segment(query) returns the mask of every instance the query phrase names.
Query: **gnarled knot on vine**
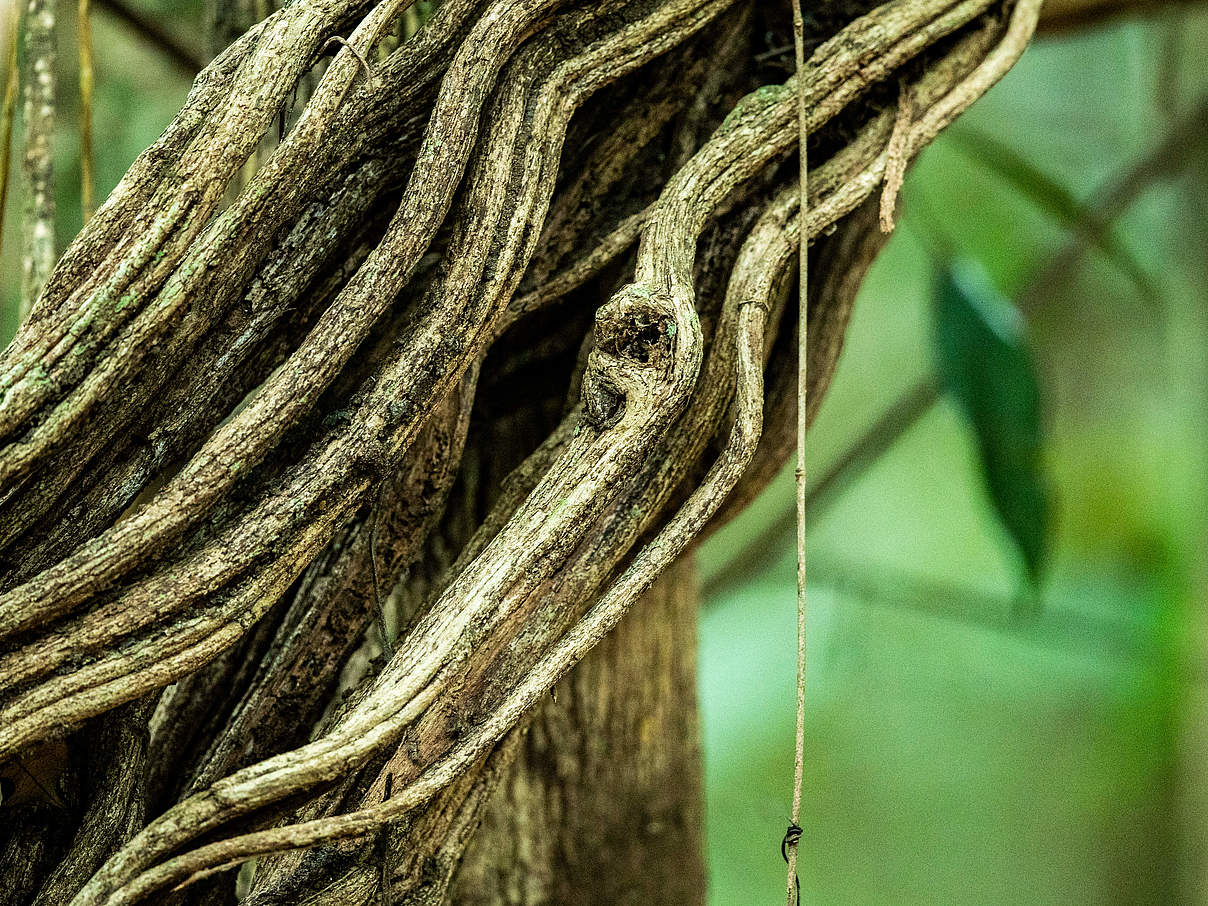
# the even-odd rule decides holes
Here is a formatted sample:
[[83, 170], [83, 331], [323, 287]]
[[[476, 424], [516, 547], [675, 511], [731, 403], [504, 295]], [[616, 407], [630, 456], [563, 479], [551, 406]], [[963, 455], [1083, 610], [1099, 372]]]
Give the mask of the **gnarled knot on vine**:
[[590, 354], [582, 390], [585, 418], [597, 431], [616, 427], [626, 413], [642, 408], [675, 405], [685, 386], [694, 380], [700, 356], [700, 340], [695, 311], [688, 305], [678, 304], [673, 294], [665, 289], [644, 283], [634, 283], [624, 287], [611, 297], [595, 314], [595, 346]]

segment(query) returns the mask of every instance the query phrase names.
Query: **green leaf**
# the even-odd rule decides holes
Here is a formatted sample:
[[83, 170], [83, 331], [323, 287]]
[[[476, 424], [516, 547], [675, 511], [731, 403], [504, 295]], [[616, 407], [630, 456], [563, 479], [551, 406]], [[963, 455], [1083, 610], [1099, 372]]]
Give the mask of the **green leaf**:
[[992, 137], [965, 127], [948, 133], [955, 146], [1016, 189], [1042, 211], [1071, 231], [1086, 230], [1090, 242], [1136, 285], [1142, 297], [1155, 304], [1160, 298], [1160, 291], [1144, 266], [1117, 234], [1110, 223], [1100, 223], [1092, 211], [1067, 188], [1008, 145]]
[[946, 266], [938, 277], [935, 294], [935, 357], [941, 387], [960, 406], [974, 430], [987, 487], [998, 518], [1019, 551], [1033, 587], [1038, 584], [1047, 556], [1050, 506], [1047, 481], [1042, 462], [1042, 422], [1039, 383], [1018, 310], [998, 292], [978, 263], [959, 259]]

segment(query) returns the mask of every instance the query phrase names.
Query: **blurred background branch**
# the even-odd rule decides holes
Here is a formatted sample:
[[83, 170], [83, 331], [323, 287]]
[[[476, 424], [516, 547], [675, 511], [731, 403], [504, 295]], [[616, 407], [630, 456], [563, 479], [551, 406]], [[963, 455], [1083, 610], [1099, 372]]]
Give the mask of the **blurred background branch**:
[[[1056, 211], [1069, 234], [1063, 246], [1035, 271], [1035, 275], [1019, 294], [1018, 303], [1025, 314], [1049, 300], [1063, 282], [1072, 279], [1083, 256], [1094, 246], [1107, 253], [1133, 279], [1144, 296], [1152, 302], [1157, 292], [1126, 249], [1110, 239], [1113, 222], [1145, 191], [1175, 175], [1208, 140], [1208, 96], [1173, 125], [1155, 148], [1107, 182], [1090, 203], [1076, 202], [1050, 177], [1037, 178], [1038, 169], [1008, 148], [1002, 154], [1001, 143], [958, 127], [947, 140], [972, 151], [988, 170], [1005, 179], [1024, 197], [1037, 200], [1046, 212]], [[807, 525], [811, 526], [941, 400], [940, 390], [934, 379], [927, 376], [904, 389], [834, 461], [810, 489], [807, 496]], [[795, 533], [796, 510], [787, 506], [708, 578], [703, 588], [705, 599], [712, 599], [749, 580], [778, 558]]]
[[183, 75], [190, 79], [209, 62], [200, 50], [163, 25], [156, 16], [146, 13], [125, 0], [95, 0], [99, 9], [129, 29], [130, 33], [162, 53]]
[[1039, 24], [1039, 34], [1062, 32], [1111, 22], [1120, 18], [1159, 15], [1174, 7], [1199, 3], [1203, 0], [1046, 0]]

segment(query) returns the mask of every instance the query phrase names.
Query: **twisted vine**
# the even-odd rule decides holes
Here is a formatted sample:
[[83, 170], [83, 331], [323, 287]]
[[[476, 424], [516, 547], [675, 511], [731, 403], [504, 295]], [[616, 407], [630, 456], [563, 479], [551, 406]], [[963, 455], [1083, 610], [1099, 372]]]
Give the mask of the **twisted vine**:
[[[40, 745], [120, 726], [153, 728], [137, 784], [121, 770], [86, 794], [97, 816], [122, 813], [128, 833], [73, 838], [41, 891], [80, 906], [139, 902], [190, 883], [203, 903], [219, 870], [262, 856], [249, 902], [265, 904], [334, 896], [348, 904], [436, 885], [417, 865], [478, 807], [532, 706], [617, 620], [666, 565], [760, 488], [784, 461], [795, 420], [792, 264], [803, 235], [810, 243], [809, 419], [836, 364], [855, 288], [882, 243], [873, 194], [892, 199], [908, 159], [1011, 66], [1036, 25], [1035, 0], [894, 0], [874, 8], [836, 2], [811, 24], [805, 68], [771, 85], [777, 61], [751, 53], [766, 11], [739, 0], [448, 0], [406, 41], [403, 1], [302, 0], [274, 12], [228, 46], [199, 76], [184, 108], [68, 247], [0, 365], [0, 758], [17, 765]], [[397, 589], [399, 637], [344, 699], [333, 703], [340, 677], [375, 618], [382, 589]], [[522, 462], [493, 465], [491, 436], [518, 413], [541, 429]], [[270, 152], [260, 148], [296, 87], [336, 47], [312, 94]], [[808, 216], [801, 222], [794, 170], [800, 93], [811, 143]], [[384, 845], [390, 873], [365, 864]], [[114, 728], [112, 746], [136, 745]], [[909, 97], [909, 123], [893, 108]]]

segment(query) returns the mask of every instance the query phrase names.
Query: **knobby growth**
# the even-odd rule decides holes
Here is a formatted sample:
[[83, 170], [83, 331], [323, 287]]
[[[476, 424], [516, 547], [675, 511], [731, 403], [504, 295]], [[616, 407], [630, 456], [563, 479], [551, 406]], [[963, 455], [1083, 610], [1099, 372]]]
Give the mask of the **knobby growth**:
[[[764, 487], [792, 449], [796, 417], [796, 254], [804, 231], [810, 252], [808, 367], [811, 418], [834, 370], [856, 286], [885, 240], [876, 206], [889, 210], [909, 159], [1014, 63], [1036, 25], [1036, 0], [895, 0], [875, 7], [851, 0], [820, 5], [806, 21], [806, 66], [794, 74], [788, 5], [719, 0], [445, 0], [422, 28], [404, 0], [297, 0], [242, 31], [199, 76], [180, 115], [136, 162], [55, 267], [0, 367], [0, 775], [71, 791], [66, 802], [0, 806], [27, 810], [4, 829], [18, 903], [230, 902], [231, 878], [214, 873], [259, 856], [248, 903], [442, 902], [477, 813], [510, 760], [525, 717], [679, 554]], [[809, 114], [809, 209], [801, 223], [796, 164], [799, 91]], [[357, 657], [368, 631], [386, 655]]]

